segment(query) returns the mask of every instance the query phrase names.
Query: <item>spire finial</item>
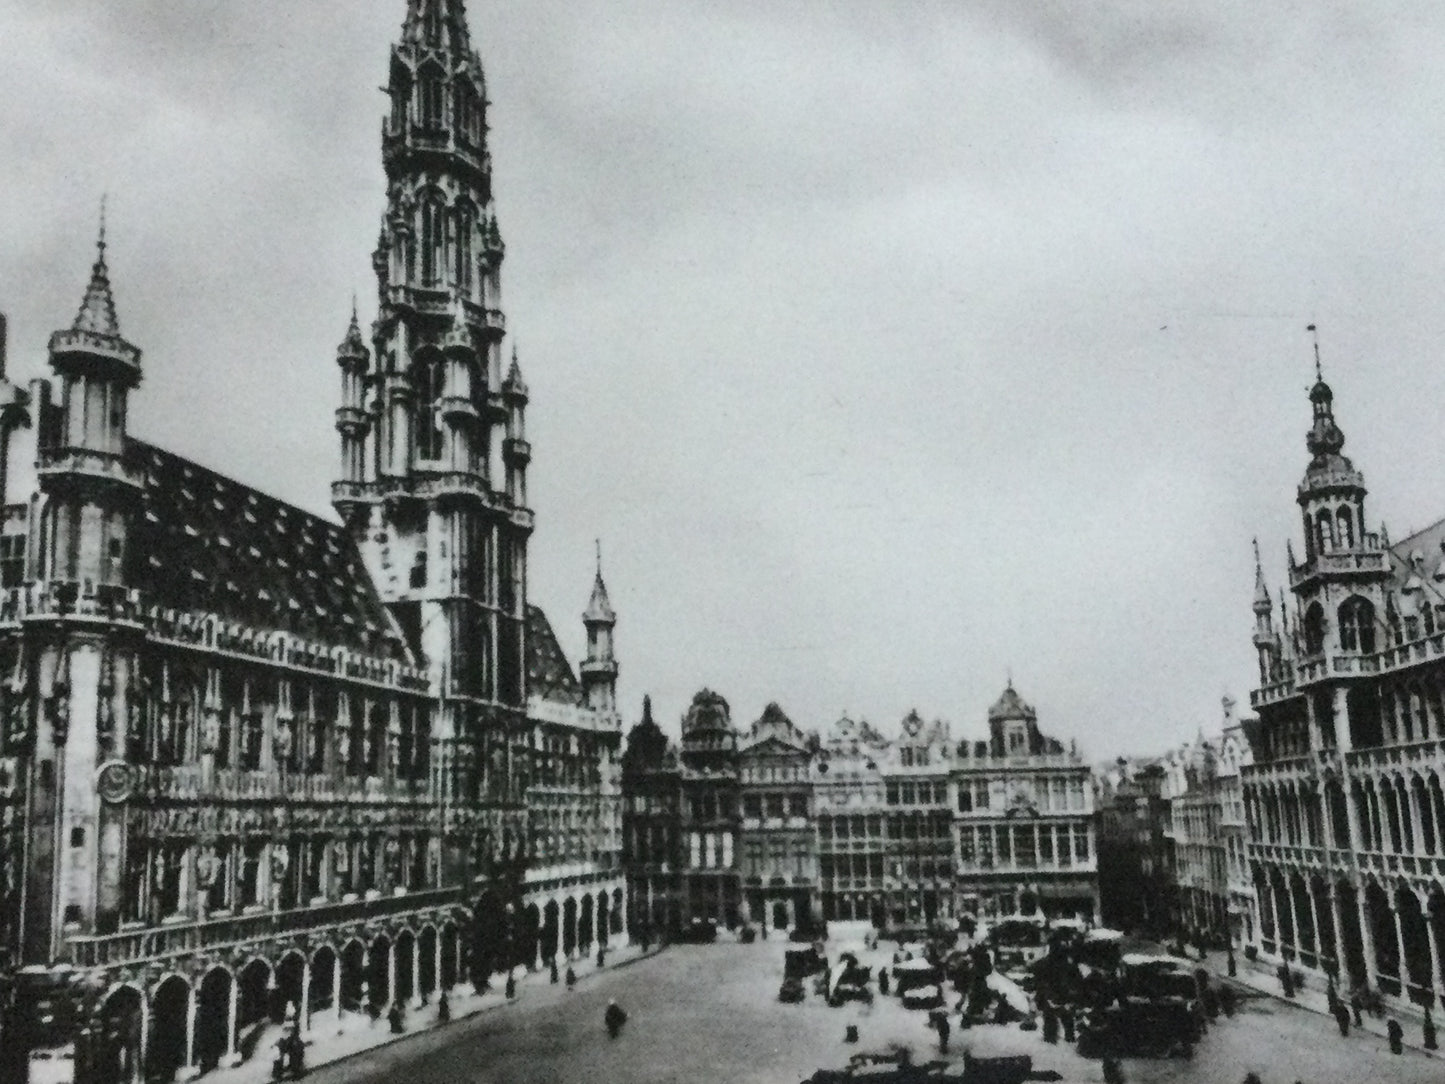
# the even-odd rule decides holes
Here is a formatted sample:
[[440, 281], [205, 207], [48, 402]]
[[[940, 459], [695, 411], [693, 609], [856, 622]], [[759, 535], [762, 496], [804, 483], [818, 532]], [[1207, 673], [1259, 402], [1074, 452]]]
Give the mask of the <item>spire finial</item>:
[[102, 256], [106, 247], [106, 213], [107, 193], [102, 193], [99, 206], [99, 223], [97, 247]]
[[106, 249], [106, 196], [101, 196], [97, 240], [97, 254], [92, 269], [91, 278], [72, 329], [79, 331], [86, 331], [117, 338], [120, 334], [105, 255]]
[[1313, 349], [1317, 380], [1322, 382], [1322, 371], [1317, 330], [1316, 324], [1312, 324], [1308, 325], [1306, 330], [1311, 333], [1313, 345]]
[[600, 538], [597, 538], [593, 541], [595, 542], [596, 564], [596, 573], [599, 578], [601, 577], [601, 559]]

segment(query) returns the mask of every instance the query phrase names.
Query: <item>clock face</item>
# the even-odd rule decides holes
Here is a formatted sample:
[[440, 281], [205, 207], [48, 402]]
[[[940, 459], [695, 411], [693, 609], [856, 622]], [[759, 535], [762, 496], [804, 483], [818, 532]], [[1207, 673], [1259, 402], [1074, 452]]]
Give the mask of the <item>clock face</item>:
[[135, 770], [130, 764], [120, 761], [111, 761], [102, 765], [97, 772], [96, 788], [101, 798], [108, 803], [117, 804], [126, 801], [131, 795], [135, 786]]

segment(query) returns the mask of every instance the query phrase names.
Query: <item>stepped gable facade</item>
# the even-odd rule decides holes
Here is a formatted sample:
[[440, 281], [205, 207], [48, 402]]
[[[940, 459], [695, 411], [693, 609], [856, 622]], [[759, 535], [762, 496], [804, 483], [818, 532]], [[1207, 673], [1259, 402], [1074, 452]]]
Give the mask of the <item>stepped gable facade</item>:
[[625, 936], [626, 885], [621, 866], [621, 771], [613, 612], [599, 566], [584, 616], [588, 654], [574, 671], [541, 610], [528, 602], [527, 391], [515, 353], [504, 367], [500, 272], [504, 251], [492, 192], [484, 78], [461, 0], [410, 0], [391, 56], [382, 144], [387, 196], [376, 256], [377, 314], [367, 336], [355, 311], [339, 348], [341, 475], [331, 489], [338, 525], [131, 436], [127, 406], [143, 380], [142, 352], [121, 334], [104, 230], [78, 316], [49, 339], [49, 376], [17, 384], [0, 369], [0, 472], [0, 1079], [22, 1079], [29, 1048], [73, 1048], [78, 1073], [102, 1082], [191, 1077], [238, 1061], [259, 1035], [293, 1014], [303, 1029], [349, 1026], [393, 1005], [424, 1006], [450, 986], [514, 966], [543, 967]]

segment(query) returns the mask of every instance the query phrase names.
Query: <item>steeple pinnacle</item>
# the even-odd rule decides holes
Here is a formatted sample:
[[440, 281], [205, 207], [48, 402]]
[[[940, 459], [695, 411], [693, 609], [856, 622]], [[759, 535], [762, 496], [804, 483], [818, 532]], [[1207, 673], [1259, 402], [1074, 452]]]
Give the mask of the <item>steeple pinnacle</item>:
[[596, 571], [592, 594], [587, 608], [584, 614], [584, 621], [589, 623], [610, 624], [615, 622], [616, 616], [611, 606], [606, 587], [602, 575], [600, 545], [600, 538], [596, 543]]
[[1272, 609], [1272, 601], [1264, 577], [1257, 538], [1253, 542], [1256, 578], [1253, 608], [1256, 615], [1268, 614]]
[[466, 54], [470, 47], [464, 0], [408, 0], [408, 11], [403, 27], [403, 39], [433, 47], [447, 47]]
[[97, 246], [97, 256], [92, 268], [91, 278], [71, 330], [88, 332], [120, 339], [120, 330], [105, 257], [106, 241], [105, 196], [101, 198]]
[[365, 361], [369, 356], [360, 326], [356, 297], [353, 293], [351, 317], [349, 325], [344, 338], [337, 350], [338, 359], [360, 359]]
[[1314, 423], [1307, 437], [1307, 447], [1318, 464], [1329, 457], [1339, 456], [1345, 442], [1345, 437], [1335, 421], [1332, 408], [1333, 393], [1329, 386], [1323, 381], [1316, 326], [1312, 324], [1307, 327], [1313, 338], [1314, 354], [1317, 379], [1309, 394], [1313, 407]]

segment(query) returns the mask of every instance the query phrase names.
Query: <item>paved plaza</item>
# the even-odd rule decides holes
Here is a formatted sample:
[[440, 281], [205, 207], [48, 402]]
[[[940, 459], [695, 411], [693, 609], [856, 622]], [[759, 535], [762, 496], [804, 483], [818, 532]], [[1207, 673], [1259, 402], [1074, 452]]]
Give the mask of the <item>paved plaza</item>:
[[[575, 990], [533, 982], [524, 984], [516, 1001], [441, 1028], [351, 1057], [313, 1073], [316, 1084], [376, 1084], [403, 1079], [408, 1084], [647, 1084], [710, 1082], [733, 1084], [798, 1084], [820, 1067], [839, 1067], [854, 1053], [906, 1045], [920, 1062], [936, 1057], [936, 1040], [922, 1013], [903, 1010], [893, 998], [877, 998], [872, 1006], [827, 1007], [811, 990], [801, 1006], [776, 1002], [784, 944], [773, 943], [675, 946], [658, 955], [586, 977]], [[1129, 1082], [1206, 1081], [1233, 1084], [1253, 1070], [1268, 1084], [1383, 1080], [1439, 1084], [1443, 1063], [1413, 1050], [1394, 1058], [1377, 1035], [1356, 1033], [1342, 1040], [1330, 1019], [1272, 997], [1247, 997], [1238, 1015], [1211, 1028], [1192, 1060], [1128, 1060], [1123, 1064]], [[1031, 1053], [1037, 1070], [1054, 1070], [1066, 1081], [1100, 1081], [1100, 1062], [1080, 1058], [1069, 1046], [1044, 1044], [1038, 1031], [990, 1027], [955, 1031], [950, 1056], [960, 1059], [964, 1050]], [[631, 1017], [619, 1040], [608, 1040], [602, 1025], [603, 1010], [614, 997]], [[846, 1025], [859, 1025], [859, 1045], [842, 1042]]]

